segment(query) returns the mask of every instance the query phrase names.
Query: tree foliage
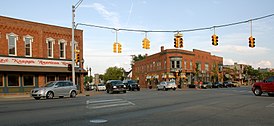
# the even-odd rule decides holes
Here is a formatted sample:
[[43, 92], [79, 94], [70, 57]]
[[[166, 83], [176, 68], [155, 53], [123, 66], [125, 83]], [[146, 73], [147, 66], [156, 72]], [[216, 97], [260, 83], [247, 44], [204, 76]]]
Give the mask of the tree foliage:
[[133, 64], [137, 61], [140, 61], [146, 58], [146, 55], [142, 55], [140, 54], [138, 55], [134, 55], [133, 54], [131, 63]]
[[123, 80], [123, 76], [124, 70], [123, 68], [119, 68], [115, 66], [116, 67], [110, 67], [105, 71], [107, 72], [103, 75], [103, 79], [105, 82], [109, 80]]

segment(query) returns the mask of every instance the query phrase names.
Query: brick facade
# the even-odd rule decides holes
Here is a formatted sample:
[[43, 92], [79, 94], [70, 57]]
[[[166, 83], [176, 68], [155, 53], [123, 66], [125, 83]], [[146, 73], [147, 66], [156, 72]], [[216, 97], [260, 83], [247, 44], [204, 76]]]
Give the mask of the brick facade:
[[[223, 58], [217, 56], [211, 55], [211, 53], [195, 49], [192, 51], [183, 50], [179, 49], [168, 49], [164, 50], [164, 47], [161, 47], [161, 52], [148, 56], [143, 60], [135, 62], [132, 68], [132, 78], [139, 80], [139, 84], [143, 87], [148, 87], [150, 84], [154, 87], [161, 81], [173, 79], [176, 80], [176, 83], [181, 86], [181, 84], [188, 84], [193, 83], [199, 81], [222, 81], [222, 74]], [[196, 68], [200, 65], [200, 69]], [[215, 80], [214, 77], [212, 77], [215, 76]]]
[[[2, 75], [0, 79], [4, 80], [1, 88], [3, 93], [9, 93], [9, 87], [18, 88], [24, 88], [22, 81], [18, 81], [19, 84], [15, 86], [9, 86], [9, 81], [8, 79], [9, 75], [18, 75], [19, 80], [23, 80], [24, 76], [26, 73], [26, 67], [31, 67], [27, 73], [33, 76], [34, 80], [32, 87], [37, 87], [43, 85], [47, 80], [47, 76], [52, 75], [57, 80], [60, 78], [65, 79], [71, 79], [71, 72], [67, 70], [67, 66], [55, 66], [53, 65], [49, 66], [45, 65], [41, 67], [36, 67], [37, 63], [32, 66], [28, 64], [23, 64], [19, 63], [15, 65], [13, 64], [9, 64], [10, 60], [14, 60], [31, 61], [31, 62], [43, 60], [50, 63], [63, 62], [69, 63], [71, 60], [71, 39], [71, 28], [68, 28], [33, 22], [6, 17], [0, 16], [0, 60], [3, 62], [0, 62], [0, 74]], [[75, 30], [75, 35], [76, 49], [80, 50], [80, 59], [83, 59], [83, 30]], [[16, 37], [15, 55], [9, 55], [9, 47], [8, 36], [11, 35], [17, 36]], [[83, 78], [82, 74], [86, 74], [88, 73], [82, 70], [76, 71], [77, 83], [81, 85], [81, 90], [83, 90]], [[25, 37], [32, 38], [31, 47], [31, 56], [26, 56]], [[53, 57], [48, 57], [48, 47], [47, 40], [51, 40], [53, 43]], [[60, 42], [64, 44], [64, 58], [60, 57], [61, 54], [60, 49]], [[79, 68], [83, 68], [83, 64], [79, 62]], [[11, 70], [13, 69], [17, 69], [17, 71]]]

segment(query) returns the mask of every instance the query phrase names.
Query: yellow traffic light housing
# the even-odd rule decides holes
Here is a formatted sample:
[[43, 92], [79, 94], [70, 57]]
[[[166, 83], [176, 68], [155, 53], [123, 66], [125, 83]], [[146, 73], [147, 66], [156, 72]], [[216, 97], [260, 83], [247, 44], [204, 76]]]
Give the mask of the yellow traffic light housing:
[[255, 38], [252, 37], [254, 36], [250, 36], [249, 39], [249, 47], [254, 48], [255, 46]]
[[142, 42], [143, 42], [143, 48], [146, 49], [150, 49], [150, 41], [146, 38], [144, 38]]
[[120, 43], [116, 43], [118, 44], [118, 53], [121, 53], [122, 51], [122, 45]]
[[212, 34], [212, 45], [217, 46], [218, 44], [218, 37], [215, 33], [213, 36]]
[[117, 53], [117, 44], [118, 43], [114, 42], [113, 47], [113, 52], [116, 53]]
[[174, 40], [174, 47], [176, 48], [180, 48], [178, 47], [183, 48], [183, 37], [182, 39], [183, 35], [182, 34], [178, 32], [179, 33], [177, 33], [173, 36], [175, 37]]
[[81, 62], [80, 61], [80, 50], [75, 50], [75, 63]]
[[179, 42], [180, 44], [180, 48], [183, 48], [183, 38], [181, 36], [179, 39], [180, 41]]

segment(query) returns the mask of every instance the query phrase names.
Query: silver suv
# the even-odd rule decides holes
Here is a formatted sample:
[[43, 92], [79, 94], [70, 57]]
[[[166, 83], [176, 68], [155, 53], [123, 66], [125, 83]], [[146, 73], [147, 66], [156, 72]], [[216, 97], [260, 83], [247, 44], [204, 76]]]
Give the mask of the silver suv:
[[77, 89], [76, 85], [71, 82], [72, 81], [68, 81], [64, 80], [66, 81], [53, 81], [48, 83], [43, 87], [37, 88], [33, 88], [35, 89], [31, 90], [31, 96], [38, 100], [41, 98], [51, 99], [55, 97], [62, 97], [69, 96], [73, 98], [76, 97], [77, 93]]

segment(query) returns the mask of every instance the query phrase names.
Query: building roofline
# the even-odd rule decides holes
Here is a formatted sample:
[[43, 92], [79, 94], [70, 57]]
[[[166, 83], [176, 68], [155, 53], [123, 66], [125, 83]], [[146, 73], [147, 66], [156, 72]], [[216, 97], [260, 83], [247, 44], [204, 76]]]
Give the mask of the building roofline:
[[[39, 25], [43, 25], [55, 27], [63, 28], [67, 29], [71, 29], [71, 28], [63, 26], [49, 24], [43, 23], [32, 21], [27, 20], [23, 19], [10, 17], [5, 16], [1, 16], [0, 14], [0, 20], [2, 18], [10, 20], [17, 20], [17, 21], [30, 23]], [[81, 29], [75, 29], [75, 30], [83, 32], [83, 30]]]

